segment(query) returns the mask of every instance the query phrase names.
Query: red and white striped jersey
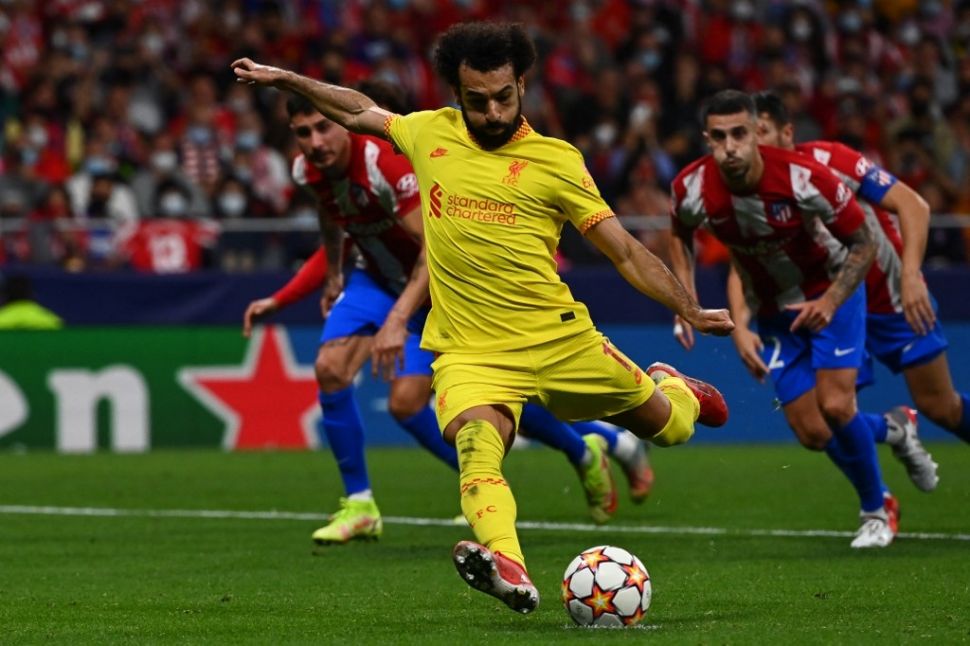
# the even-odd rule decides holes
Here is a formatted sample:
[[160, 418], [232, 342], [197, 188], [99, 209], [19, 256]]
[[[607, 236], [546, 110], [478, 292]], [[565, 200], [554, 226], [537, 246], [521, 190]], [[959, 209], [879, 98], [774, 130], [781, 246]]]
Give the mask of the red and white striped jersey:
[[[672, 216], [675, 233], [689, 236], [698, 226], [705, 226], [729, 248], [745, 288], [745, 297], [752, 310], [763, 316], [777, 313], [787, 306], [817, 297], [828, 288], [848, 255], [844, 242], [865, 222], [865, 214], [852, 197], [852, 191], [825, 167], [802, 154], [775, 148], [758, 146], [764, 162], [764, 172], [756, 188], [748, 194], [733, 195], [723, 180], [713, 157], [708, 155], [694, 162], [681, 171], [672, 183]], [[821, 228], [831, 232], [830, 236], [820, 235]]]
[[866, 182], [873, 182], [888, 189], [896, 180], [885, 171], [877, 167], [860, 153], [840, 143], [825, 141], [813, 141], [796, 145], [796, 150], [810, 156], [820, 163], [830, 168], [856, 195], [877, 240], [877, 254], [866, 278], [867, 308], [870, 313], [885, 314], [902, 312], [901, 278], [902, 268], [902, 240], [897, 224], [887, 211], [879, 207], [877, 201], [862, 199], [867, 195], [860, 191]]
[[395, 154], [390, 143], [375, 137], [350, 133], [351, 141], [350, 159], [346, 174], [338, 179], [332, 179], [308, 162], [303, 154], [294, 158], [292, 176], [295, 183], [308, 189], [317, 197], [321, 211], [344, 230], [365, 259], [364, 269], [381, 284], [398, 294], [404, 289], [422, 245], [400, 225], [399, 218], [421, 206], [417, 180], [410, 163], [402, 156]]

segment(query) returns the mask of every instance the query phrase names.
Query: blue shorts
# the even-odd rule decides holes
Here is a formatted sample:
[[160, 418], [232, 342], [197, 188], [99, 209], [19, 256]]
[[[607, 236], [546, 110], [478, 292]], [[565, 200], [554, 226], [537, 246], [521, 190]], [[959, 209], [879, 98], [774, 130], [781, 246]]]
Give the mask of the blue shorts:
[[[930, 331], [925, 335], [920, 335], [912, 329], [902, 313], [896, 314], [869, 314], [867, 322], [867, 340], [866, 345], [869, 352], [896, 375], [907, 368], [929, 362], [948, 348], [948, 343], [938, 320]], [[937, 303], [933, 300], [934, 312], [937, 312]]]
[[[324, 324], [320, 339], [321, 343], [349, 336], [373, 336], [379, 330], [398, 297], [382, 287], [363, 270], [355, 269], [350, 274], [344, 290], [332, 308], [329, 316]], [[404, 349], [404, 369], [397, 371], [398, 375], [432, 375], [431, 365], [434, 360], [433, 354], [420, 348], [420, 339], [428, 313], [428, 308], [422, 308], [411, 317], [407, 326], [409, 332]]]
[[758, 330], [764, 347], [762, 357], [769, 369], [777, 397], [782, 405], [788, 404], [815, 387], [815, 374], [818, 369], [858, 368], [862, 365], [865, 352], [866, 308], [864, 286], [861, 286], [835, 313], [830, 324], [817, 334], [803, 329], [793, 333], [788, 330], [798, 313], [786, 311], [771, 317], [762, 317], [757, 320]]

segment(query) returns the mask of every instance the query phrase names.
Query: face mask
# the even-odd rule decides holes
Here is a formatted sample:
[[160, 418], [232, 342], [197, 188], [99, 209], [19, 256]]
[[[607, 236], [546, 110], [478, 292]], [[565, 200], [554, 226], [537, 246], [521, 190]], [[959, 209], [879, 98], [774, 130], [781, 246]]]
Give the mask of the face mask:
[[250, 103], [247, 98], [238, 96], [228, 100], [228, 105], [231, 111], [237, 114], [243, 113], [249, 110], [250, 106]]
[[162, 195], [159, 201], [159, 208], [162, 214], [167, 217], [178, 217], [182, 216], [187, 212], [188, 202], [182, 194], [177, 192], [169, 192]]
[[32, 148], [25, 148], [20, 151], [20, 158], [22, 163], [27, 166], [33, 166], [37, 162], [39, 157], [39, 153], [36, 149]]
[[661, 57], [659, 53], [651, 48], [642, 52], [639, 57], [639, 62], [647, 72], [652, 72], [661, 64]]
[[616, 129], [612, 124], [606, 123], [596, 127], [594, 131], [594, 137], [597, 143], [602, 147], [608, 147], [614, 142], [616, 135]]
[[812, 25], [808, 20], [800, 19], [793, 23], [792, 28], [792, 34], [795, 39], [801, 41], [806, 41], [812, 36]]
[[249, 182], [252, 178], [253, 175], [251, 169], [247, 166], [235, 166], [233, 170], [233, 176], [239, 180], [244, 183]]
[[154, 170], [160, 173], [165, 174], [171, 173], [177, 166], [177, 154], [173, 151], [158, 151], [151, 156], [151, 165]]
[[848, 33], [856, 33], [862, 28], [862, 19], [860, 15], [854, 11], [850, 11], [843, 14], [840, 20], [840, 24], [843, 30]]
[[46, 129], [38, 125], [32, 125], [27, 132], [27, 138], [32, 147], [37, 149], [41, 149], [45, 147], [48, 141], [48, 137]]
[[114, 164], [110, 159], [99, 156], [91, 156], [84, 163], [84, 167], [87, 173], [94, 175], [104, 175], [114, 171]]
[[241, 131], [236, 138], [236, 145], [239, 150], [248, 151], [254, 150], [259, 146], [260, 140], [259, 134], [255, 131]]
[[65, 31], [61, 29], [56, 29], [51, 35], [51, 43], [54, 48], [59, 49], [66, 47], [68, 43], [68, 37]]
[[899, 34], [900, 38], [906, 45], [913, 46], [919, 41], [921, 35], [919, 26], [913, 22], [909, 22], [901, 29]]
[[161, 55], [165, 48], [165, 42], [163, 37], [157, 33], [153, 32], [144, 36], [142, 40], [142, 45], [145, 50], [154, 57], [157, 57]]
[[192, 126], [187, 130], [187, 135], [190, 140], [197, 145], [206, 145], [212, 141], [212, 132], [210, 128], [203, 126]]
[[222, 193], [219, 197], [218, 201], [220, 209], [226, 216], [235, 217], [242, 215], [247, 205], [247, 199], [242, 193], [235, 191]]
[[754, 6], [749, 2], [737, 2], [733, 7], [732, 12], [736, 20], [741, 21], [749, 21], [754, 15]]

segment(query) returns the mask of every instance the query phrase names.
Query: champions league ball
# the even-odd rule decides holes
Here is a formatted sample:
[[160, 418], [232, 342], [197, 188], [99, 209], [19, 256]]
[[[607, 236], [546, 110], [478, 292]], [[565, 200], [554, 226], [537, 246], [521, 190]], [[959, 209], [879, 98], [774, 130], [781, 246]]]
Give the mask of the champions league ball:
[[652, 590], [648, 572], [640, 560], [625, 549], [613, 546], [596, 546], [583, 551], [566, 568], [561, 590], [561, 597], [566, 610], [572, 619], [581, 626], [595, 626], [622, 627], [635, 625], [642, 620], [650, 604]]

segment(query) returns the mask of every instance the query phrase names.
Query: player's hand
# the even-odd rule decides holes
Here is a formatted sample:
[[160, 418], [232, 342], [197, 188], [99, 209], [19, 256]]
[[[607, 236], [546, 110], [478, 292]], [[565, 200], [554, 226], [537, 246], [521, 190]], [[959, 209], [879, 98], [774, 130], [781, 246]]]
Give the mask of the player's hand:
[[248, 306], [244, 314], [242, 335], [247, 338], [251, 336], [253, 325], [257, 320], [274, 312], [278, 311], [279, 307], [275, 299], [268, 297], [252, 301]]
[[673, 334], [676, 340], [687, 350], [692, 350], [694, 343], [693, 326], [679, 315], [674, 315]]
[[342, 273], [331, 272], [327, 275], [321, 297], [321, 311], [324, 318], [328, 317], [331, 310], [338, 299], [343, 292], [344, 286], [344, 279]]
[[786, 309], [790, 311], [797, 311], [798, 314], [789, 328], [792, 333], [804, 328], [816, 334], [829, 325], [834, 315], [836, 308], [828, 296], [824, 295], [817, 299], [787, 306]]
[[725, 336], [731, 333], [734, 329], [734, 323], [727, 309], [700, 309], [691, 313], [689, 323], [698, 331], [705, 334], [712, 334], [718, 336]]
[[927, 287], [921, 273], [903, 274], [901, 281], [901, 292], [903, 312], [908, 323], [915, 332], [920, 335], [926, 335], [934, 327], [936, 318]]
[[764, 382], [769, 370], [762, 358], [763, 344], [759, 335], [748, 328], [743, 326], [735, 329], [732, 336], [737, 351], [742, 361], [751, 374], [760, 382]]
[[279, 68], [271, 66], [259, 64], [248, 58], [242, 58], [232, 62], [231, 67], [239, 82], [246, 82], [250, 84], [272, 85], [282, 77], [285, 71]]
[[388, 316], [381, 328], [374, 337], [371, 360], [373, 376], [389, 381], [393, 379], [399, 370], [404, 370], [404, 346], [407, 336], [407, 318], [392, 311]]

